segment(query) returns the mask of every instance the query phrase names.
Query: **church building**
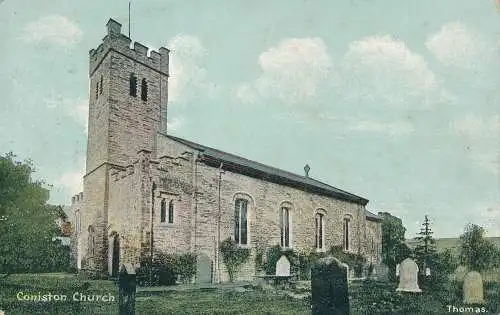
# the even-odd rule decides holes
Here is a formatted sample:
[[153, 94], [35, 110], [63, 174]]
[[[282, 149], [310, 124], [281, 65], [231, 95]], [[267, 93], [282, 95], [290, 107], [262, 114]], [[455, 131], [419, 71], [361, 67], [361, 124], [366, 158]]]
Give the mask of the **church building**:
[[197, 257], [195, 282], [223, 282], [228, 280], [228, 275], [220, 255], [219, 244], [230, 236], [239, 246], [250, 248], [251, 257], [235, 277], [239, 280], [252, 280], [256, 273], [255, 256], [258, 250], [278, 245], [300, 252], [325, 251], [334, 246], [342, 246], [344, 251], [362, 255], [374, 264], [380, 262], [381, 244], [381, 219], [365, 209], [369, 200], [308, 177], [309, 167], [304, 168], [304, 174], [296, 174], [170, 135], [167, 129], [169, 62], [169, 50], [165, 48], [149, 52], [147, 47], [135, 41], [131, 47], [131, 39], [121, 32], [121, 24], [111, 19], [107, 22], [107, 34], [100, 45], [89, 52], [89, 114], [87, 155], [83, 191], [72, 198], [73, 223], [72, 250], [73, 262], [78, 269], [87, 269], [116, 276], [120, 263], [137, 264], [153, 252], [176, 253], [194, 253]]

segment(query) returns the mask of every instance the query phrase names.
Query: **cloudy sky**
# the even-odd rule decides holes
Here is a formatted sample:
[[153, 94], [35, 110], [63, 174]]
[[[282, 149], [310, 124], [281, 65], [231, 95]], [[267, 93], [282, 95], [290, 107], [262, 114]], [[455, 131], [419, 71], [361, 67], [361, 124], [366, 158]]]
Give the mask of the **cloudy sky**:
[[[425, 214], [432, 219], [437, 237], [459, 236], [467, 222], [482, 224], [491, 236], [500, 236], [500, 187], [499, 167], [500, 145], [500, 10], [492, 0], [462, 0], [378, 1], [362, 0], [326, 1], [210, 0], [132, 1], [131, 38], [155, 49], [164, 46], [172, 50], [168, 117], [170, 133], [293, 172], [302, 173], [306, 162], [311, 166], [310, 176], [369, 199], [368, 209], [374, 212], [387, 211], [402, 218], [409, 238], [415, 235]], [[127, 33], [128, 1], [0, 0], [0, 154], [12, 151], [20, 158], [32, 158], [37, 168], [36, 176], [52, 184], [51, 203], [69, 204], [71, 195], [81, 191], [86, 149], [88, 102], [88, 51], [98, 46], [105, 33], [105, 24], [111, 16], [123, 24], [123, 31]]]

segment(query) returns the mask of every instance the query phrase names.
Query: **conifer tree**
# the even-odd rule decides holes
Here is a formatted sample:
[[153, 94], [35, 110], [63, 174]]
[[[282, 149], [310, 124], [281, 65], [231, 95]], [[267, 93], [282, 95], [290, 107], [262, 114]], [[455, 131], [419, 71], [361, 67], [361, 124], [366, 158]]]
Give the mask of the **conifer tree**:
[[415, 239], [419, 241], [419, 242], [414, 251], [416, 257], [418, 261], [421, 273], [425, 273], [425, 269], [432, 264], [432, 260], [435, 256], [437, 251], [435, 241], [432, 235], [434, 234], [431, 228], [431, 223], [427, 215], [425, 215], [425, 218], [419, 233]]

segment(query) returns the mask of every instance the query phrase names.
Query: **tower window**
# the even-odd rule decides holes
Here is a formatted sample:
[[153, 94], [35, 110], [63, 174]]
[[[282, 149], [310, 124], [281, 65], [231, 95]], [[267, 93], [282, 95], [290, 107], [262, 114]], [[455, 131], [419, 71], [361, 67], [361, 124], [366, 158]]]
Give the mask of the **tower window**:
[[145, 78], [143, 78], [141, 82], [141, 98], [143, 101], [147, 101], [147, 95], [148, 91], [147, 82]]
[[136, 78], [135, 74], [131, 73], [130, 76], [130, 81], [129, 79], [130, 86], [130, 90], [129, 92], [130, 96], [136, 97], [137, 95], [137, 76]]
[[173, 200], [170, 200], [168, 210], [168, 223], [173, 223], [174, 219], [174, 205]]
[[100, 81], [99, 90], [99, 94], [102, 94], [103, 92], [103, 77], [101, 74]]

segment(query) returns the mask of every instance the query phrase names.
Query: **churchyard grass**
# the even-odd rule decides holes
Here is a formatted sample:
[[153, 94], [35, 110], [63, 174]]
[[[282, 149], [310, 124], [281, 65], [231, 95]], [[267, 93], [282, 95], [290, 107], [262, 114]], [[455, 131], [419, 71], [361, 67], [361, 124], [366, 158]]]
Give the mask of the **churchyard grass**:
[[[113, 281], [99, 280], [86, 280], [80, 279], [74, 275], [64, 274], [16, 274], [0, 280], [0, 310], [5, 311], [7, 315], [46, 314], [54, 315], [83, 314], [116, 314], [118, 310], [118, 286]], [[197, 289], [178, 291], [174, 290], [162, 292], [138, 292], [136, 298], [136, 314], [257, 314], [293, 314], [310, 314], [310, 306], [306, 301], [292, 299], [285, 296], [257, 290], [245, 292], [220, 291], [213, 289]], [[104, 295], [110, 294], [115, 296], [115, 302], [97, 302], [77, 303], [72, 301], [60, 302], [41, 302], [17, 301], [17, 292], [24, 292], [32, 295], [49, 294], [67, 295], [70, 301], [74, 292], [81, 291], [86, 282], [88, 286], [87, 294]]]
[[[113, 281], [99, 280], [84, 280], [70, 274], [26, 274], [24, 275], [12, 275], [4, 279], [0, 279], [0, 310], [4, 310], [8, 314], [49, 314], [53, 315], [64, 314], [113, 314], [117, 313], [118, 286]], [[136, 314], [278, 314], [311, 314], [309, 300], [294, 299], [281, 295], [257, 289], [245, 292], [224, 291], [213, 289], [197, 289], [195, 290], [175, 290], [160, 292], [138, 292], [136, 302]], [[349, 289], [350, 293], [351, 315], [372, 314], [447, 314], [447, 305], [463, 306], [459, 286], [451, 281], [438, 291], [429, 291], [424, 285], [422, 294], [403, 294], [395, 292], [396, 284], [392, 283], [366, 282], [351, 282]], [[82, 303], [66, 302], [38, 303], [18, 301], [16, 296], [18, 292], [64, 294], [70, 295], [82, 289], [87, 282], [89, 294], [112, 294], [116, 297], [116, 302], [92, 302]], [[485, 274], [485, 290], [486, 308], [490, 314], [500, 313], [500, 281], [493, 281]]]

